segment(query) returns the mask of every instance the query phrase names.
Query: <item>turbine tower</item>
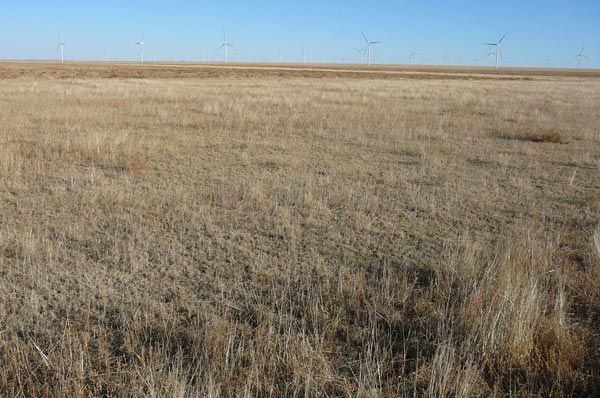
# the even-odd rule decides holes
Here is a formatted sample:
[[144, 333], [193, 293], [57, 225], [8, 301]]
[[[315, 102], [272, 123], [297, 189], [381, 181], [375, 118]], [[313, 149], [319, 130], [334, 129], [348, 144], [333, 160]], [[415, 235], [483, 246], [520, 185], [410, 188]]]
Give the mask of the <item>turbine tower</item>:
[[368, 65], [371, 65], [372, 57], [372, 48], [371, 50], [372, 45], [378, 44], [382, 44], [382, 42], [373, 41], [369, 41], [364, 33], [363, 32], [363, 37], [366, 43], [366, 47], [368, 54]]
[[60, 32], [59, 34], [59, 39], [57, 45], [57, 49], [60, 51], [61, 63], [64, 63], [64, 47], [66, 44], [62, 41]]
[[217, 51], [223, 48], [224, 48], [225, 54], [225, 64], [229, 63], [228, 62], [228, 49], [231, 48], [233, 49], [233, 47], [227, 40], [225, 33], [223, 35], [223, 43], [218, 47]]
[[500, 48], [501, 44], [508, 34], [507, 32], [498, 42], [494, 43], [484, 43], [484, 44], [494, 48], [495, 45], [496, 52], [495, 50], [496, 69], [500, 68], [499, 67], [499, 59], [501, 55], [502, 57], [502, 53]]
[[140, 40], [134, 44], [139, 46], [140, 52], [140, 62], [143, 63], [144, 63], [144, 34], [142, 34]]
[[583, 60], [584, 58], [589, 60], [589, 58], [584, 52], [584, 47], [582, 47], [581, 51], [577, 56], [576, 54], [575, 58], [578, 58], [578, 65], [579, 69], [582, 69], [583, 65]]

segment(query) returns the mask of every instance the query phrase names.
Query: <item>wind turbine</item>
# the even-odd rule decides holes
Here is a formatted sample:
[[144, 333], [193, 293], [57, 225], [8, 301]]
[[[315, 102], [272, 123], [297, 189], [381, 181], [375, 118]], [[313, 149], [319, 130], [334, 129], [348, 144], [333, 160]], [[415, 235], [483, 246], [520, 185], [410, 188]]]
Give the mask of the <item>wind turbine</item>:
[[356, 51], [360, 54], [360, 62], [361, 66], [363, 64], [363, 60], [365, 52], [367, 51], [367, 47], [365, 47]]
[[495, 54], [493, 50], [493, 46], [490, 45], [489, 47], [489, 51], [486, 57], [490, 59], [490, 63], [489, 66], [492, 67], [494, 66], [494, 58]]
[[60, 52], [61, 59], [61, 63], [64, 63], [64, 47], [66, 44], [62, 41], [60, 32], [59, 35], [59, 39], [57, 44], [57, 48]]
[[305, 49], [304, 48], [301, 52], [302, 57], [303, 55], [303, 61], [305, 65], [307, 62], [307, 50]]
[[239, 65], [240, 61], [240, 51], [238, 50], [236, 52], [237, 62]]
[[418, 52], [416, 50], [412, 52], [410, 56], [413, 65], [416, 65], [417, 61]]
[[140, 59], [141, 63], [144, 63], [144, 34], [142, 34], [140, 40], [134, 44], [139, 46], [140, 52]]
[[368, 52], [368, 65], [371, 65], [372, 55], [372, 51], [371, 49], [372, 45], [378, 44], [382, 44], [382, 42], [370, 41], [369, 41], [364, 33], [363, 32], [363, 37], [366, 43], [366, 48]]
[[276, 58], [277, 58], [279, 63], [283, 62], [282, 61], [282, 54], [280, 50], [278, 50], [276, 54]]
[[502, 54], [501, 51], [500, 46], [501, 44], [508, 34], [509, 33], [505, 33], [504, 35], [498, 42], [494, 43], [483, 43], [486, 45], [491, 46], [495, 46], [496, 50], [495, 54], [496, 64], [496, 69], [500, 68], [499, 67], [499, 59]]
[[578, 65], [579, 69], [582, 69], [583, 65], [583, 60], [584, 58], [589, 60], [589, 58], [584, 52], [584, 47], [582, 47], [581, 51], [577, 56], [576, 54], [575, 58], [578, 58]]
[[225, 33], [224, 32], [223, 39], [223, 43], [218, 47], [217, 51], [223, 48], [224, 48], [225, 52], [225, 62], [227, 65], [228, 61], [228, 48], [233, 48], [233, 46], [227, 41]]

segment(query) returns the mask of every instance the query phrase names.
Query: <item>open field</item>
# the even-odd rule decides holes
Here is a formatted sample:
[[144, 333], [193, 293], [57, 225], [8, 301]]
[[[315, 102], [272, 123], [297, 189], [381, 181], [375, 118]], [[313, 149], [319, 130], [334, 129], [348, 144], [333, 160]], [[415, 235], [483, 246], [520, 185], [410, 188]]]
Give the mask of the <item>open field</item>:
[[574, 69], [530, 69], [522, 68], [496, 69], [483, 67], [388, 65], [322, 64], [247, 63], [238, 64], [234, 63], [227, 64], [179, 62], [150, 62], [143, 64], [128, 62], [74, 62], [65, 64], [41, 62], [0, 62], [0, 79], [15, 78], [163, 78], [205, 78], [228, 77], [232, 78], [269, 77], [343, 78], [416, 79], [446, 79], [477, 80], [494, 78], [500, 80], [530, 80], [534, 77], [572, 77], [600, 79], [600, 70]]
[[0, 76], [0, 397], [62, 396], [237, 397], [458, 397], [593, 396], [600, 393], [600, 80], [596, 71], [510, 72], [503, 74], [461, 70], [409, 71], [290, 67], [148, 66], [92, 64], [1, 63]]

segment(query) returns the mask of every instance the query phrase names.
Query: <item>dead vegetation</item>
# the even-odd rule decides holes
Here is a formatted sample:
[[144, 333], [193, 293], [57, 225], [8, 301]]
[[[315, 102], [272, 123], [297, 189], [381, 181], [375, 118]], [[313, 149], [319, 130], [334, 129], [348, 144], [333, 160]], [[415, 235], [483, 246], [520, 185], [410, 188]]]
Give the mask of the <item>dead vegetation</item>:
[[584, 78], [594, 80], [600, 78], [600, 73], [596, 70], [564, 69], [522, 69], [516, 68], [497, 70], [484, 67], [413, 66], [407, 65], [373, 65], [369, 66], [336, 64], [259, 64], [255, 63], [233, 64], [194, 63], [190, 62], [156, 63], [150, 62], [145, 64], [121, 62], [92, 63], [76, 62], [62, 64], [53, 62], [0, 62], [0, 80], [11, 79], [158, 79], [172, 78], [185, 79], [244, 78], [297, 78], [326, 79], [338, 78], [353, 79], [376, 79], [461, 80], [530, 81], [537, 79], [563, 77]]
[[599, 82], [574, 79], [507, 81], [344, 79], [257, 76], [226, 79], [86, 78], [54, 80], [36, 76], [3, 80], [0, 93], [0, 396], [102, 396], [231, 397], [235, 396], [456, 397], [595, 396], [600, 389], [600, 218], [596, 198], [600, 197]]

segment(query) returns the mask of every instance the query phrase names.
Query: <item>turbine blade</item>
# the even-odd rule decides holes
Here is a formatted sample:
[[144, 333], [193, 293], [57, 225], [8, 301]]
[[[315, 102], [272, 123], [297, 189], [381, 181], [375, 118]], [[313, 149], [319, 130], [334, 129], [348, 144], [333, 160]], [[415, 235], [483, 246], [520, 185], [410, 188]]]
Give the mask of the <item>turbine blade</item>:
[[366, 43], [369, 44], [369, 41], [364, 33], [362, 33], [362, 35]]
[[503, 40], [507, 37], [508, 33], [508, 32], [503, 35], [505, 36], [501, 36], [503, 37], [498, 41], [498, 44], [502, 43]]

